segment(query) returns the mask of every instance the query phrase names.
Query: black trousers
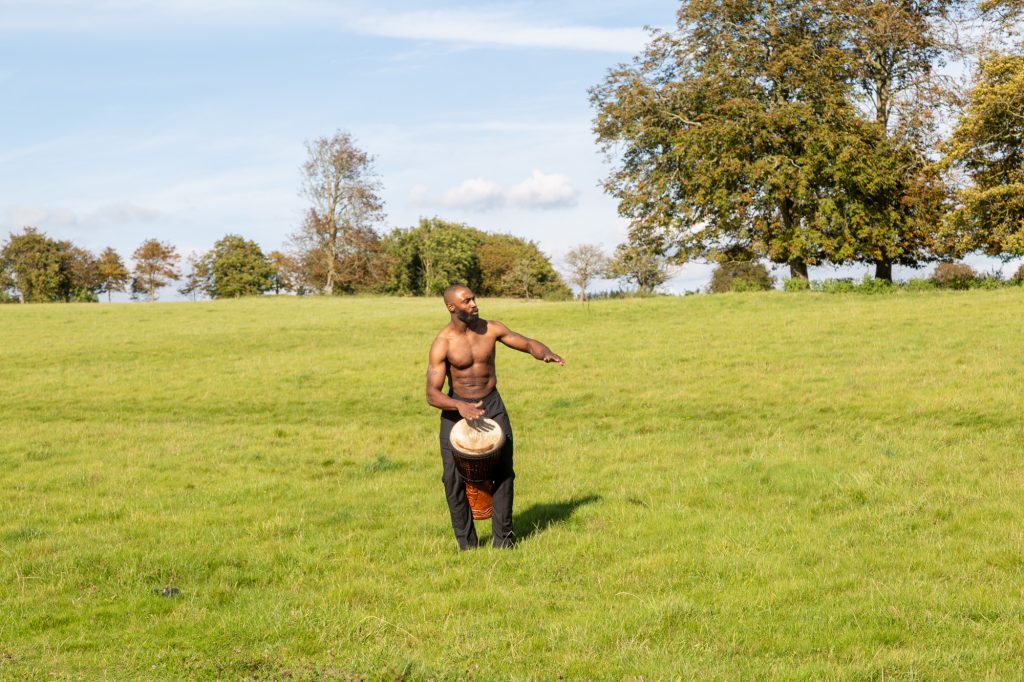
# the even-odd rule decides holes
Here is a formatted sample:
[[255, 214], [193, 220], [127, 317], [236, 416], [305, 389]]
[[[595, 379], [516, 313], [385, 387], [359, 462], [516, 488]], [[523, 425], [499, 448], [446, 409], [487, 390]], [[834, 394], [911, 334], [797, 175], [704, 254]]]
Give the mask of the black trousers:
[[[454, 399], [473, 403], [483, 400], [484, 416], [498, 422], [506, 435], [506, 440], [502, 448], [492, 490], [493, 500], [492, 524], [493, 546], [506, 547], [513, 545], [515, 540], [512, 523], [512, 511], [514, 492], [513, 449], [513, 435], [506, 409], [498, 391], [494, 390], [484, 398], [464, 398], [452, 393], [448, 393]], [[441, 412], [439, 440], [443, 466], [442, 477], [453, 529], [460, 548], [466, 549], [478, 546], [478, 539], [465, 490], [465, 480], [455, 465], [450, 436], [452, 427], [462, 418], [457, 410]]]

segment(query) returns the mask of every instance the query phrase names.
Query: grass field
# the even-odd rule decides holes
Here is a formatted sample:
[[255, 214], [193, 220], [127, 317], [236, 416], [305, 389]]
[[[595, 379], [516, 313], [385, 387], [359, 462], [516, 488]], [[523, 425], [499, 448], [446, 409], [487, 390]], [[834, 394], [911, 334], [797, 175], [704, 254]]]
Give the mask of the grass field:
[[890, 679], [1020, 678], [1024, 657], [1024, 293], [1012, 290], [864, 296], [777, 293], [570, 303], [481, 302], [481, 313], [548, 344], [568, 361], [563, 369], [499, 348], [499, 383], [516, 432], [516, 550], [456, 552], [440, 480], [436, 411], [422, 399], [427, 348], [447, 316], [439, 300], [275, 298], [231, 302], [0, 307], [0, 679], [557, 679], [793, 678]]

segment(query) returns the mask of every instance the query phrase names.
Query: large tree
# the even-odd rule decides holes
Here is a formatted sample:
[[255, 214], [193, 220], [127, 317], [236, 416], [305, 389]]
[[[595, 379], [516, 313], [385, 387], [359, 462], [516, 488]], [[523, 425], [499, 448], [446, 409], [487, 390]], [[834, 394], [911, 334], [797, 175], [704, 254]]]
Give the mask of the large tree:
[[65, 288], [66, 272], [63, 267], [60, 245], [35, 228], [27, 227], [19, 234], [11, 234], [0, 253], [0, 266], [6, 273], [21, 303], [59, 300]]
[[951, 137], [947, 163], [966, 174], [966, 182], [957, 195], [958, 205], [948, 218], [945, 236], [950, 255], [957, 257], [975, 250], [1006, 257], [1024, 255], [1024, 54], [990, 54], [981, 61], [967, 107]]
[[212, 250], [203, 255], [197, 268], [206, 273], [203, 283], [204, 291], [212, 298], [230, 298], [259, 295], [273, 288], [274, 268], [257, 244], [238, 235], [229, 234], [216, 242]]
[[322, 137], [307, 143], [308, 159], [302, 167], [301, 192], [312, 204], [301, 227], [292, 238], [297, 256], [316, 289], [328, 294], [353, 292], [371, 288], [385, 277], [379, 259], [380, 243], [374, 227], [384, 219], [383, 202], [380, 197], [381, 185], [373, 167], [373, 158], [359, 148], [349, 134], [340, 131], [331, 137]]
[[116, 250], [108, 246], [100, 255], [97, 265], [101, 285], [99, 291], [107, 293], [109, 303], [111, 299], [111, 292], [125, 292], [130, 280], [130, 273]]
[[133, 293], [146, 293], [148, 301], [154, 301], [156, 297], [156, 291], [180, 276], [177, 266], [180, 256], [174, 246], [154, 239], [148, 239], [135, 250], [132, 257], [135, 265], [132, 283]]
[[71, 301], [92, 302], [98, 300], [96, 296], [102, 285], [97, 260], [92, 253], [65, 240], [54, 240], [36, 229], [29, 227], [19, 234], [12, 234], [0, 251], [0, 269], [4, 274], [0, 279], [6, 281], [6, 287], [14, 290], [21, 302]]
[[590, 91], [596, 109], [595, 130], [605, 152], [621, 152], [621, 159], [605, 186], [619, 200], [620, 213], [631, 220], [633, 231], [661, 231], [677, 263], [692, 258], [716, 258], [718, 254], [739, 249], [789, 265], [794, 276], [806, 278], [808, 265], [837, 257], [850, 237], [835, 177], [835, 164], [857, 165], [862, 125], [851, 102], [847, 55], [843, 48], [843, 22], [825, 5], [804, 0], [766, 2], [762, 0], [687, 0], [679, 10], [675, 33], [657, 32], [645, 52], [632, 63], [612, 70], [604, 82]]
[[479, 230], [473, 230], [478, 238], [476, 254], [480, 272], [479, 296], [518, 297], [524, 298], [569, 296], [568, 291], [549, 259], [535, 242], [508, 234], [483, 232]]
[[947, 193], [943, 177], [932, 164], [940, 138], [939, 124], [953, 101], [954, 90], [940, 71], [948, 59], [961, 54], [957, 42], [950, 37], [956, 19], [969, 3], [964, 0], [833, 0], [844, 25], [844, 46], [849, 57], [849, 72], [855, 89], [852, 95], [868, 121], [874, 124], [874, 130], [864, 138], [864, 154], [872, 160], [873, 181], [849, 189], [860, 202], [868, 218], [854, 228], [854, 260], [875, 264], [875, 277], [891, 281], [893, 264], [915, 266], [933, 257], [935, 228], [941, 220]]
[[540, 297], [564, 297], [570, 294], [548, 259], [535, 243], [512, 235], [488, 233], [460, 223], [453, 223], [436, 218], [422, 219], [416, 227], [392, 230], [384, 240], [385, 257], [389, 268], [388, 292], [401, 295], [437, 295], [453, 282], [466, 284], [481, 296]]

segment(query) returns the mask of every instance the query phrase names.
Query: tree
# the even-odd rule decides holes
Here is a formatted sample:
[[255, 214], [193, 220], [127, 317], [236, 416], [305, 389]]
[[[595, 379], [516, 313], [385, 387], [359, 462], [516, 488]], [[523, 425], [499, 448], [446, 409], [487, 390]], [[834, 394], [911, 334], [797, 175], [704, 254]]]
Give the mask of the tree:
[[762, 291], [771, 290], [773, 283], [770, 274], [763, 264], [755, 261], [738, 261], [722, 260], [713, 272], [708, 289], [709, 293]]
[[97, 265], [100, 282], [99, 292], [105, 292], [108, 296], [108, 303], [111, 299], [111, 291], [125, 292], [130, 279], [130, 274], [118, 253], [111, 247], [107, 247], [101, 254], [98, 260]]
[[12, 234], [0, 253], [0, 266], [13, 286], [21, 303], [50, 301], [59, 299], [65, 275], [62, 271], [62, 265], [60, 249], [57, 243], [33, 227], [26, 227], [21, 234]]
[[283, 292], [293, 292], [301, 295], [306, 293], [301, 284], [303, 278], [298, 261], [293, 257], [280, 251], [275, 250], [266, 255], [273, 269], [272, 286], [274, 293], [279, 295]]
[[216, 242], [212, 250], [206, 253], [200, 260], [199, 267], [201, 272], [207, 274], [203, 282], [204, 291], [212, 298], [233, 298], [247, 296], [261, 295], [273, 287], [274, 269], [257, 244], [238, 235], [229, 234]]
[[103, 283], [98, 260], [91, 252], [76, 246], [70, 242], [61, 240], [57, 244], [61, 260], [61, 268], [64, 274], [60, 295], [63, 300], [81, 302], [98, 302], [98, 293], [102, 290]]
[[951, 137], [946, 163], [966, 174], [969, 181], [957, 194], [957, 206], [948, 217], [944, 232], [948, 254], [956, 258], [973, 250], [981, 250], [991, 255], [1010, 257], [1024, 254], [1024, 112], [1024, 55], [990, 54], [980, 62], [976, 82], [969, 96], [968, 104]]
[[854, 260], [876, 264], [875, 278], [892, 281], [892, 264], [915, 266], [932, 259], [935, 227], [941, 220], [947, 194], [944, 179], [931, 164], [939, 141], [938, 128], [941, 110], [950, 105], [955, 97], [938, 70], [946, 59], [959, 53], [956, 43], [944, 37], [943, 30], [966, 4], [966, 0], [837, 0], [837, 7], [845, 25], [845, 40], [855, 92], [853, 96], [875, 128], [865, 139], [865, 153], [872, 161], [874, 181], [845, 189], [859, 198], [865, 218], [855, 226]]
[[586, 289], [590, 282], [604, 274], [607, 268], [608, 260], [600, 247], [590, 244], [582, 244], [568, 251], [564, 258], [569, 274], [569, 279], [579, 290], [579, 301], [586, 302]]
[[536, 243], [508, 234], [490, 233], [468, 228], [476, 234], [478, 242], [476, 256], [480, 272], [480, 283], [477, 292], [480, 296], [515, 297], [531, 298], [536, 297], [567, 297], [571, 295], [550, 261]]
[[155, 239], [149, 239], [142, 243], [133, 254], [133, 259], [135, 266], [132, 284], [132, 292], [138, 294], [145, 293], [149, 302], [155, 301], [156, 290], [168, 284], [180, 276], [176, 264], [180, 259], [176, 249], [172, 245], [160, 242]]
[[292, 238], [298, 260], [316, 288], [325, 293], [345, 293], [364, 289], [382, 282], [385, 274], [378, 266], [379, 238], [372, 226], [384, 219], [383, 202], [380, 196], [381, 186], [373, 167], [373, 158], [358, 148], [350, 135], [339, 131], [332, 138], [322, 137], [307, 143], [308, 159], [302, 167], [302, 194], [313, 203], [300, 229]]
[[20, 302], [74, 301], [94, 302], [101, 285], [97, 262], [93, 254], [65, 240], [53, 240], [34, 228], [28, 227], [20, 234], [12, 234], [0, 253], [0, 270], [6, 289], [14, 290]]
[[650, 294], [669, 279], [671, 273], [666, 255], [666, 248], [663, 236], [650, 230], [632, 230], [627, 241], [617, 245], [613, 257], [608, 263], [607, 274], [624, 282], [635, 285], [641, 294]]
[[447, 222], [439, 218], [421, 219], [417, 227], [392, 230], [383, 241], [383, 249], [388, 268], [387, 292], [402, 295], [437, 295], [453, 282], [463, 282], [481, 296], [548, 297], [567, 297], [570, 293], [550, 262], [535, 243], [512, 235], [488, 233], [463, 224]]
[[189, 268], [188, 273], [185, 275], [182, 286], [178, 288], [178, 292], [184, 296], [190, 296], [194, 302], [197, 298], [198, 293], [205, 292], [209, 284], [210, 276], [210, 270], [208, 260], [202, 256], [199, 256], [193, 253], [188, 256], [187, 261]]
[[419, 258], [422, 265], [424, 294], [430, 296], [442, 294], [446, 287], [455, 282], [460, 282], [474, 290], [480, 287], [480, 269], [476, 253], [479, 244], [477, 236], [463, 225], [450, 223], [435, 218], [421, 220], [420, 225], [424, 230], [419, 252]]
[[620, 162], [604, 185], [619, 201], [619, 213], [631, 220], [631, 231], [661, 233], [676, 263], [695, 258], [714, 259], [721, 253], [741, 249], [789, 266], [794, 276], [807, 279], [807, 265], [840, 257], [851, 235], [844, 198], [836, 181], [836, 168], [856, 167], [861, 174], [870, 175], [860, 159], [864, 127], [852, 103], [842, 21], [826, 5], [803, 0], [764, 2], [760, 0], [686, 0], [678, 12], [676, 33], [656, 32], [646, 51], [631, 64], [613, 69], [604, 82], [590, 91], [597, 113], [593, 127], [606, 154], [622, 149]]

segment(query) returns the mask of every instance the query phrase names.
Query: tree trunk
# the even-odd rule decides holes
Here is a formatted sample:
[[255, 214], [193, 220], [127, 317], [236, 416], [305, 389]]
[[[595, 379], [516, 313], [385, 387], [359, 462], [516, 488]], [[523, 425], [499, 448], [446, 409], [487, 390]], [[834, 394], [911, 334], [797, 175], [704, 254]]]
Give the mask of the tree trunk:
[[892, 283], [892, 262], [888, 260], [881, 260], [875, 262], [876, 267], [875, 272], [875, 279], [883, 280]]
[[809, 280], [808, 267], [805, 261], [799, 259], [790, 261], [788, 264], [790, 268], [790, 274], [791, 278], [795, 279], [799, 278], [805, 281]]

